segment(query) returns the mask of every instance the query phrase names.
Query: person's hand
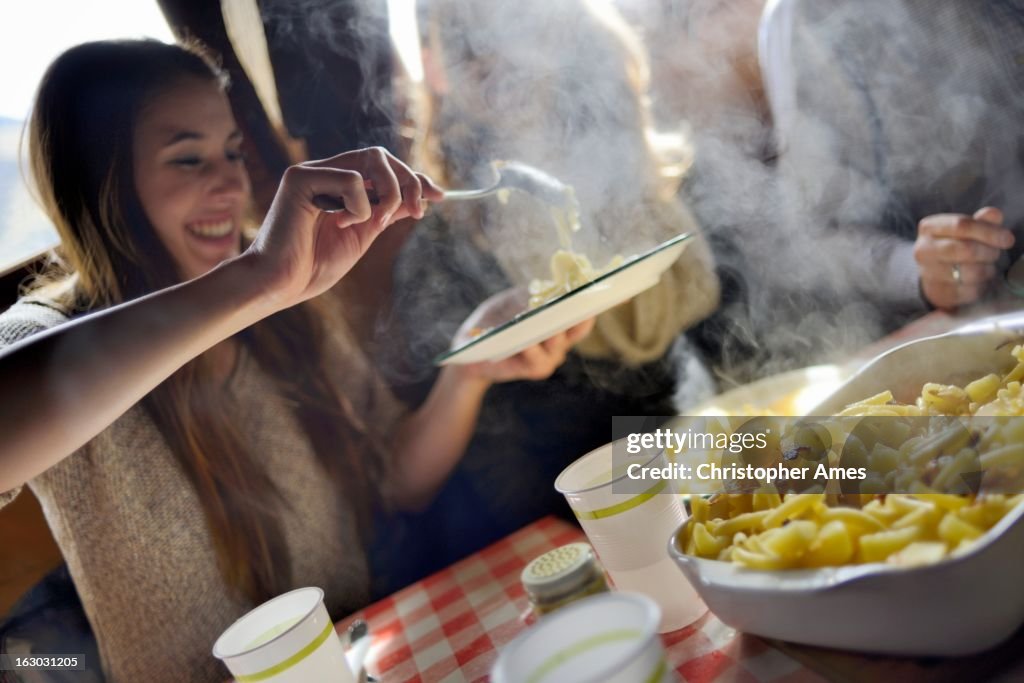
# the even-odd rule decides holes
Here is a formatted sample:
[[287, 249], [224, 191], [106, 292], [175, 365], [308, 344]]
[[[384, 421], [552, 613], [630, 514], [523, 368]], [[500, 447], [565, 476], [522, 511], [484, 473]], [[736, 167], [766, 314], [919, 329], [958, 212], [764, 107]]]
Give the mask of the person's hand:
[[996, 262], [1004, 251], [1014, 244], [1014, 233], [1002, 226], [1003, 214], [998, 208], [984, 207], [971, 216], [959, 214], [936, 214], [922, 219], [918, 226], [918, 236], [914, 246], [914, 256], [919, 268], [922, 293], [931, 304], [939, 309], [950, 310], [979, 300], [996, 275]]
[[[375, 147], [346, 153], [323, 160], [305, 162], [287, 169], [259, 235], [243, 257], [254, 259], [269, 296], [278, 307], [286, 307], [318, 295], [334, 285], [366, 252], [374, 240], [388, 225], [407, 217], [422, 218], [428, 201], [439, 201], [444, 194], [429, 178], [413, 171], [383, 148]], [[342, 199], [346, 209], [326, 214], [314, 205], [313, 197], [319, 194]], [[369, 188], [380, 202], [371, 205]]]
[[502, 361], [486, 362], [457, 366], [464, 378], [490, 383], [496, 383], [520, 380], [542, 380], [551, 376], [564, 362], [568, 353], [574, 345], [589, 334], [595, 323], [595, 319], [591, 318], [542, 342], [534, 345]]

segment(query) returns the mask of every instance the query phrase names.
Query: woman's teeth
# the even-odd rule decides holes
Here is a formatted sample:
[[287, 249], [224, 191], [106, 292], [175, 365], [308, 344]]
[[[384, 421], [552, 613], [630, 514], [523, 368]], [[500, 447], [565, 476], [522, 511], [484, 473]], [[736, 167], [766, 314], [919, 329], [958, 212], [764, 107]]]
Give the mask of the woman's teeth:
[[219, 238], [228, 235], [233, 229], [233, 221], [229, 219], [227, 220], [213, 223], [209, 222], [199, 222], [190, 224], [186, 226], [189, 231], [201, 237], [214, 238]]

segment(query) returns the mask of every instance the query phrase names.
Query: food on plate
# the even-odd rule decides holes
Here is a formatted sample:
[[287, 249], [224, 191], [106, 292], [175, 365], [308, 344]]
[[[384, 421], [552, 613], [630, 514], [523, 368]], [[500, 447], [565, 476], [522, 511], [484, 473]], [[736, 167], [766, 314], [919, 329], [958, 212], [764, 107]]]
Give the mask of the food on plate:
[[533, 280], [529, 286], [530, 299], [529, 304], [531, 309], [536, 308], [579, 287], [592, 281], [621, 265], [624, 261], [620, 255], [616, 256], [602, 268], [595, 268], [585, 255], [559, 248], [550, 260], [551, 280]]
[[561, 248], [553, 254], [549, 265], [551, 273], [551, 279], [534, 279], [529, 286], [529, 308], [534, 309], [581, 286], [586, 284], [620, 266], [625, 261], [621, 255], [616, 255], [604, 267], [598, 268], [593, 265], [587, 256], [574, 251], [572, 247], [572, 234], [580, 229], [579, 215], [575, 198], [572, 188], [567, 186], [567, 200], [565, 206], [552, 206], [551, 211], [558, 235]]
[[[913, 404], [897, 404], [888, 391], [847, 406], [829, 427], [831, 431], [855, 418], [870, 418], [833, 440], [843, 445], [841, 454], [829, 449], [826, 456], [831, 466], [850, 465], [850, 457], [865, 466], [865, 475], [853, 490], [818, 482], [791, 494], [767, 481], [742, 493], [720, 493], [708, 498], [693, 496], [691, 520], [681, 531], [680, 545], [686, 553], [703, 558], [729, 561], [750, 569], [773, 570], [884, 562], [905, 566], [928, 564], [961, 554], [1014, 509], [1024, 503], [1024, 398], [1020, 381], [1024, 378], [1024, 347], [1018, 346], [1011, 351], [1017, 363], [1006, 375], [990, 374], [962, 386], [928, 383]], [[783, 436], [781, 451], [788, 452]]]

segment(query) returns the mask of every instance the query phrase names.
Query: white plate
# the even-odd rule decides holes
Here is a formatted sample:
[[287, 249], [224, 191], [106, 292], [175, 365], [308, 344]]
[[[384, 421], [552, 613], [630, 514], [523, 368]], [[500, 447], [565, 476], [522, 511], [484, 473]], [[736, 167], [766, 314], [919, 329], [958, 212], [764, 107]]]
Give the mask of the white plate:
[[960, 656], [984, 651], [1009, 638], [1024, 621], [1024, 583], [1020, 579], [1020, 567], [1024, 566], [1024, 506], [1018, 506], [978, 540], [973, 548], [964, 555], [922, 567], [902, 568], [882, 563], [804, 570], [764, 571], [741, 568], [728, 562], [698, 558], [683, 553], [677, 542], [679, 531], [669, 541], [669, 553], [711, 610], [724, 624], [756, 635], [812, 645], [858, 651], [910, 656]]
[[[677, 236], [640, 255], [635, 256], [602, 276], [532, 310], [526, 310], [527, 296], [525, 290], [510, 290], [498, 294], [485, 301], [470, 318], [465, 321], [457, 334], [451, 350], [435, 359], [436, 365], [459, 364], [502, 360], [573, 326], [612, 308], [657, 284], [662, 274], [679, 258], [693, 234], [687, 233]], [[468, 340], [470, 330], [487, 327], [490, 320], [505, 321]]]

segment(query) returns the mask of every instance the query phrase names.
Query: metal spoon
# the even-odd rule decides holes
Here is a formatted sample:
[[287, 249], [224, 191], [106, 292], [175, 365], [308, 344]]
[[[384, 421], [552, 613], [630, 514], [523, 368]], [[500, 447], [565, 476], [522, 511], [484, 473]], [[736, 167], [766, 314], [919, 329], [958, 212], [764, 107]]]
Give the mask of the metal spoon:
[[554, 177], [534, 167], [516, 161], [495, 161], [490, 164], [496, 175], [496, 181], [489, 187], [475, 190], [462, 190], [446, 191], [445, 200], [465, 200], [481, 198], [496, 194], [503, 190], [517, 190], [533, 196], [551, 205], [563, 206], [575, 201], [570, 188]]
[[346, 655], [346, 659], [356, 675], [358, 683], [376, 683], [377, 679], [367, 674], [364, 664], [371, 642], [369, 635], [369, 627], [366, 621], [362, 619], [357, 619], [347, 628], [347, 637], [349, 644], [349, 649]]
[[[450, 190], [445, 192], [443, 200], [469, 200], [487, 197], [503, 191], [514, 190], [526, 193], [551, 205], [572, 208], [576, 207], [576, 200], [571, 188], [552, 176], [534, 167], [515, 161], [496, 161], [491, 163], [496, 175], [496, 180], [486, 188], [466, 190]], [[313, 204], [322, 211], [329, 213], [345, 210], [344, 202], [340, 199], [329, 195], [319, 194], [313, 197]], [[381, 201], [370, 191], [370, 203], [376, 205]]]

